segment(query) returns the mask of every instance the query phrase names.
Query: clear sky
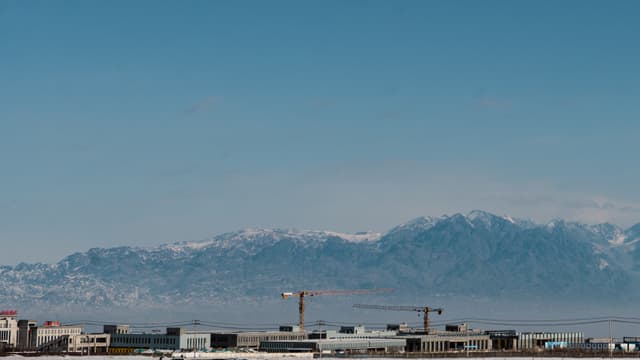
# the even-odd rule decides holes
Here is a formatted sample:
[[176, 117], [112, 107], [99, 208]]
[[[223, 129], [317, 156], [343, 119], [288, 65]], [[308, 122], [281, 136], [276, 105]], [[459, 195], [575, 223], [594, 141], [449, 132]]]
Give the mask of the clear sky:
[[557, 217], [594, 223], [607, 221], [626, 226], [640, 221], [639, 111], [640, 97], [640, 1], [114, 1], [0, 1], [0, 264], [34, 261], [54, 262], [73, 251], [127, 244], [143, 246], [200, 238], [245, 227], [291, 227], [342, 231], [383, 230], [414, 217], [482, 209], [544, 222]]

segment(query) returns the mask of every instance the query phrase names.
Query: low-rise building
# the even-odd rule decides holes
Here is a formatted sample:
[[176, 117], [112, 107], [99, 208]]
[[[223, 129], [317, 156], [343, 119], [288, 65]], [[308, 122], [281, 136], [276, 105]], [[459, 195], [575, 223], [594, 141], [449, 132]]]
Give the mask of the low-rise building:
[[82, 326], [69, 326], [63, 325], [58, 321], [46, 321], [40, 326], [32, 326], [26, 330], [31, 332], [28, 337], [29, 342], [28, 343], [27, 349], [34, 350], [40, 349], [48, 344], [56, 341], [65, 336], [69, 336], [80, 335], [82, 332]]
[[299, 329], [296, 325], [295, 327], [280, 327], [280, 331], [266, 331], [244, 332], [220, 333], [211, 333], [211, 347], [216, 348], [222, 348], [229, 349], [242, 348], [259, 349], [261, 342], [272, 341], [298, 341], [307, 339], [307, 334]]
[[168, 350], [202, 350], [209, 349], [211, 345], [211, 334], [207, 332], [189, 332], [182, 328], [167, 328], [165, 334], [151, 333], [152, 334], [138, 333], [134, 333], [124, 332], [124, 327], [120, 326], [106, 325], [104, 328], [105, 333], [110, 333], [111, 337], [111, 352], [118, 353], [131, 352], [137, 349]]
[[379, 338], [371, 338], [367, 339], [361, 338], [347, 338], [319, 339], [312, 339], [296, 341], [292, 340], [272, 341], [264, 341], [260, 343], [260, 350], [268, 352], [308, 352], [359, 353], [375, 352], [382, 353], [391, 353], [400, 352], [404, 350], [406, 343], [405, 339]]
[[263, 351], [272, 352], [345, 352], [349, 353], [376, 352], [386, 353], [403, 351], [406, 345], [406, 340], [397, 338], [396, 339], [397, 331], [393, 330], [377, 330], [369, 331], [359, 324], [358, 326], [343, 326], [338, 330], [314, 331], [308, 335], [309, 339], [301, 340], [292, 339], [264, 340], [260, 342], [259, 349]]
[[110, 345], [110, 334], [78, 334], [76, 335], [64, 335], [39, 347], [37, 351], [49, 353], [68, 353], [85, 354], [89, 355], [94, 354], [104, 354], [108, 353]]
[[581, 332], [526, 332], [518, 334], [518, 344], [517, 349], [522, 350], [534, 350], [549, 349], [546, 343], [550, 343], [551, 348], [555, 347], [557, 348], [564, 347], [566, 348], [568, 344], [584, 343], [584, 334]]
[[18, 342], [17, 349], [22, 351], [31, 349], [33, 329], [37, 327], [37, 320], [18, 320]]
[[475, 352], [484, 352], [492, 350], [492, 341], [489, 335], [485, 334], [479, 330], [469, 329], [467, 324], [457, 324], [453, 325], [446, 325], [445, 331], [430, 329], [429, 334], [421, 333], [410, 333], [400, 332], [398, 336], [406, 339], [406, 352], [433, 353], [438, 353], [462, 351]]
[[0, 348], [5, 350], [14, 349], [17, 347], [18, 339], [18, 331], [17, 310], [2, 310], [0, 313]]
[[393, 337], [398, 334], [398, 330], [368, 330], [363, 326], [359, 325], [357, 326], [343, 326], [338, 330], [314, 331], [308, 335], [309, 339], [342, 339], [344, 338], [359, 339], [384, 338]]
[[518, 340], [518, 335], [516, 330], [487, 330], [483, 333], [490, 336], [492, 344], [492, 349], [495, 351], [508, 350], [512, 351], [517, 350]]

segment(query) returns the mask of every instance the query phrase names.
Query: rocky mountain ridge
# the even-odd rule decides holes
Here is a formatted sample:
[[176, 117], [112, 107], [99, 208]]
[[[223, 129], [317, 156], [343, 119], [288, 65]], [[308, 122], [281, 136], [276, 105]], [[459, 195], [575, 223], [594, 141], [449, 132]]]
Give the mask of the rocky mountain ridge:
[[384, 233], [366, 233], [346, 234], [328, 231], [306, 231], [282, 229], [248, 229], [220, 235], [202, 241], [177, 243], [148, 248], [127, 247], [97, 248], [72, 254], [55, 264], [21, 264], [14, 266], [0, 266], [0, 304], [37, 307], [56, 306], [91, 306], [159, 307], [178, 304], [190, 304], [244, 298], [274, 297], [274, 289], [357, 288], [392, 287], [397, 294], [422, 295], [507, 297], [512, 296], [546, 296], [583, 298], [599, 298], [603, 296], [640, 296], [632, 285], [639, 278], [640, 262], [640, 223], [626, 230], [611, 224], [588, 225], [558, 219], [545, 224], [479, 211], [438, 217], [420, 217], [399, 225]]

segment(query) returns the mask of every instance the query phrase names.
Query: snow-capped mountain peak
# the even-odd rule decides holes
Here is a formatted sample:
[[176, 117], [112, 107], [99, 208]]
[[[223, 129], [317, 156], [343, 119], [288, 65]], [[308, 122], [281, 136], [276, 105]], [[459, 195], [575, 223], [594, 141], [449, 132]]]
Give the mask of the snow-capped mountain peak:
[[[544, 225], [476, 210], [469, 213], [437, 217], [420, 217], [404, 223], [383, 234], [374, 232], [346, 233], [322, 230], [251, 228], [218, 235], [202, 241], [188, 241], [151, 248], [119, 247], [78, 252], [68, 256], [56, 264], [22, 264], [14, 266], [0, 266], [0, 302], [7, 304], [27, 304], [45, 307], [52, 305], [129, 306], [191, 304], [226, 297], [233, 300], [276, 296], [273, 291], [285, 284], [289, 287], [358, 288], [365, 284], [377, 287], [394, 287], [400, 292], [422, 295], [437, 293], [469, 295], [514, 294], [593, 296], [620, 294], [640, 296], [632, 286], [640, 277], [640, 249], [635, 248], [640, 239], [640, 224], [625, 231], [612, 224], [592, 225], [556, 220]], [[506, 284], [501, 280], [506, 272], [513, 280]]]
[[198, 250], [208, 248], [230, 249], [234, 248], [248, 250], [254, 247], [259, 247], [273, 244], [282, 240], [290, 240], [302, 245], [311, 245], [322, 243], [331, 238], [338, 238], [348, 242], [358, 243], [365, 242], [373, 242], [379, 240], [383, 234], [376, 232], [368, 232], [346, 233], [330, 231], [312, 230], [281, 229], [263, 228], [248, 228], [235, 232], [231, 232], [216, 236], [210, 239], [200, 241], [182, 242], [161, 246], [163, 248], [175, 251], [181, 251]]

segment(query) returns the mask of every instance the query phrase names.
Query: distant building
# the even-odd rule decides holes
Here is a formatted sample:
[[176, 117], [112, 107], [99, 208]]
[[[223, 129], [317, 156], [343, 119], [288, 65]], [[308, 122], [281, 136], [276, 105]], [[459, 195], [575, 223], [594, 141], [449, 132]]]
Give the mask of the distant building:
[[37, 350], [57, 341], [62, 337], [80, 335], [82, 332], [82, 326], [67, 326], [63, 325], [58, 321], [46, 321], [40, 326], [31, 326], [26, 330], [31, 332], [28, 335], [28, 345], [26, 349], [33, 350]]
[[479, 330], [469, 329], [467, 324], [445, 325], [445, 331], [439, 331], [431, 329], [428, 334], [420, 333], [412, 333], [400, 332], [398, 336], [402, 338], [406, 339], [406, 352], [433, 353], [456, 352], [466, 351], [471, 352], [484, 352], [492, 350], [493, 344], [491, 337]]
[[390, 330], [381, 330], [367, 331], [364, 326], [342, 326], [339, 331], [332, 330], [322, 331], [314, 331], [308, 335], [309, 339], [284, 339], [262, 340], [259, 344], [259, 349], [263, 351], [272, 352], [340, 352], [352, 353], [375, 352], [398, 352], [404, 350], [406, 343], [405, 339], [395, 338], [398, 331]]
[[33, 320], [18, 320], [18, 341], [17, 350], [27, 350], [31, 349], [32, 339], [33, 329], [37, 327], [37, 321]]
[[[517, 350], [534, 350], [543, 349], [566, 348], [568, 344], [584, 343], [584, 334], [581, 332], [527, 332], [523, 333], [520, 333], [518, 337], [518, 343]], [[551, 345], [547, 345], [548, 342]]]
[[111, 347], [110, 351], [114, 353], [124, 353], [131, 352], [137, 349], [170, 350], [202, 350], [210, 348], [211, 334], [200, 332], [189, 332], [181, 328], [167, 328], [165, 334], [160, 334], [154, 333], [150, 334], [138, 333], [129, 333], [127, 328], [122, 325], [105, 325], [104, 329], [105, 333], [110, 333], [111, 337]]
[[349, 353], [365, 353], [370, 352], [389, 353], [400, 352], [404, 350], [406, 343], [405, 339], [379, 338], [372, 338], [368, 339], [360, 338], [335, 338], [331, 339], [313, 339], [294, 341], [296, 340], [266, 341], [260, 342], [260, 350], [268, 352], [318, 352]]
[[343, 326], [338, 330], [314, 331], [308, 335], [309, 339], [343, 339], [345, 338], [358, 339], [385, 338], [390, 337], [395, 337], [399, 332], [395, 330], [366, 330], [364, 326], [359, 325], [357, 326]]
[[103, 328], [103, 332], [106, 334], [113, 334], [111, 335], [120, 334], [128, 334], [129, 332], [129, 325], [104, 325]]
[[491, 340], [493, 350], [517, 350], [518, 342], [518, 336], [516, 330], [487, 330], [483, 333], [489, 336]]
[[14, 349], [17, 347], [18, 339], [18, 322], [16, 319], [17, 311], [13, 310], [2, 310], [0, 313], [0, 349]]
[[74, 335], [64, 335], [39, 347], [37, 351], [51, 353], [71, 353], [92, 355], [93, 354], [104, 354], [108, 353], [110, 345], [110, 334], [78, 334]]
[[272, 341], [297, 341], [307, 339], [307, 334], [301, 331], [298, 326], [292, 327], [280, 327], [280, 331], [267, 331], [245, 332], [219, 333], [211, 333], [211, 348], [222, 348], [229, 349], [242, 348], [259, 349], [261, 342]]
[[403, 334], [401, 337], [406, 339], [406, 352], [436, 353], [462, 351], [476, 352], [477, 351], [488, 351], [492, 349], [492, 342], [489, 335], [479, 334], [441, 334], [425, 335], [421, 334], [413, 335]]

